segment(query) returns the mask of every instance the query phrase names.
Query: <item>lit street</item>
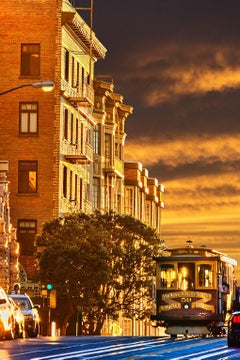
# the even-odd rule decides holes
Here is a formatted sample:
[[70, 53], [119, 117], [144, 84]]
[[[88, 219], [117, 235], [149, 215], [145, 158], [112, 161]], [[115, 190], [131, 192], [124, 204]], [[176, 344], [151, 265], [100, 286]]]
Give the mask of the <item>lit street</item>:
[[15, 359], [20, 360], [50, 360], [79, 359], [83, 360], [96, 359], [142, 359], [149, 360], [154, 359], [187, 360], [197, 360], [206, 359], [217, 360], [240, 359], [240, 349], [236, 348], [228, 348], [227, 345], [226, 337], [220, 338], [207, 338], [203, 339], [179, 338], [172, 340], [168, 337], [163, 338], [153, 337], [107, 337], [95, 336], [85, 337], [60, 337], [56, 338], [50, 337], [41, 337], [34, 339], [25, 339], [10, 341], [4, 341], [0, 343], [1, 348], [0, 355], [1, 360]]

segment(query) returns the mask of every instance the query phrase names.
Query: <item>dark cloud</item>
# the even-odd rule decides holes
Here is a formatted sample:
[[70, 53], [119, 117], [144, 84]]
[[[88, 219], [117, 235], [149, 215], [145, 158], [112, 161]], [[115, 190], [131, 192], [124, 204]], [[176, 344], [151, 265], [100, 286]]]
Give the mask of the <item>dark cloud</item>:
[[240, 223], [239, 218], [239, 205], [240, 143], [239, 139], [240, 127], [239, 113], [240, 109], [240, 49], [239, 45], [240, 31], [240, 0], [234, 0], [94, 0], [94, 32], [108, 50], [105, 60], [96, 62], [95, 74], [107, 74], [113, 77], [116, 91], [124, 96], [124, 102], [134, 107], [133, 115], [129, 116], [126, 123], [127, 136], [125, 154], [129, 155], [131, 161], [139, 161], [150, 170], [150, 175], [157, 178], [165, 184], [166, 191], [164, 201], [166, 205], [162, 217], [162, 238], [166, 240], [168, 245], [184, 245], [187, 239], [214, 247], [220, 250], [239, 248]]
[[[207, 159], [203, 158], [191, 163], [180, 163], [175, 166], [167, 164], [160, 160], [157, 164], [151, 166], [151, 176], [155, 177], [159, 177], [159, 174], [162, 182], [169, 180], [177, 179], [181, 180], [185, 178], [194, 178], [201, 175], [220, 175], [226, 173], [240, 173], [240, 160], [233, 161], [224, 162], [216, 157], [214, 158], [209, 158]], [[228, 192], [233, 194], [240, 193], [240, 185], [238, 186], [232, 185], [227, 187], [230, 191]], [[214, 190], [211, 186], [211, 190], [216, 195], [219, 190]], [[202, 192], [205, 188], [200, 188]]]

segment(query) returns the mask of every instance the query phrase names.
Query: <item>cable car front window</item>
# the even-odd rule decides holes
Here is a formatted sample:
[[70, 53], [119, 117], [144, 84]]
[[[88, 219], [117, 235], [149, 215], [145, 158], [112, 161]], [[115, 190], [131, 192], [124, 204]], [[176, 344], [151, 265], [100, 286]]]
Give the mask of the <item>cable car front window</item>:
[[160, 286], [166, 288], [168, 288], [176, 286], [176, 272], [174, 269], [174, 265], [172, 264], [161, 264], [160, 267]]
[[178, 288], [182, 290], [191, 290], [195, 289], [195, 264], [193, 263], [178, 263]]
[[208, 288], [213, 286], [213, 275], [212, 266], [209, 264], [200, 264], [198, 267], [198, 285], [201, 287], [208, 287]]

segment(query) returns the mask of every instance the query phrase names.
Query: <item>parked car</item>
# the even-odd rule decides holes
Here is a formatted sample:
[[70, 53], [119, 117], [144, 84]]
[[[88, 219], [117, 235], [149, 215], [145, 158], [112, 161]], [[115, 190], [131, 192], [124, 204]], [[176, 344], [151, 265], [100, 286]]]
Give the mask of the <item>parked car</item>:
[[40, 327], [40, 320], [38, 311], [39, 305], [33, 305], [33, 304], [30, 298], [27, 294], [16, 294], [14, 293], [9, 295], [20, 309], [22, 312], [24, 316], [25, 320], [25, 332], [27, 336], [32, 337], [37, 337], [39, 333]]
[[25, 338], [25, 318], [21, 310], [9, 295], [9, 300], [12, 306], [13, 311], [14, 315], [15, 323], [15, 337]]
[[240, 311], [235, 311], [237, 312], [233, 312], [230, 317], [228, 323], [228, 330], [227, 339], [228, 347], [240, 346]]
[[3, 288], [0, 287], [0, 339], [14, 339], [15, 335], [15, 321], [13, 309], [9, 299]]

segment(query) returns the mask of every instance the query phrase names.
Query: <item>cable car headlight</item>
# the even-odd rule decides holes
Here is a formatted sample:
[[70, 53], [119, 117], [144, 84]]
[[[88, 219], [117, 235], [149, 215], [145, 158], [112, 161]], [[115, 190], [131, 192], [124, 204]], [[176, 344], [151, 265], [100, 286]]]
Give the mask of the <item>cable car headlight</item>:
[[182, 305], [183, 309], [188, 310], [190, 307], [189, 303], [183, 303]]

